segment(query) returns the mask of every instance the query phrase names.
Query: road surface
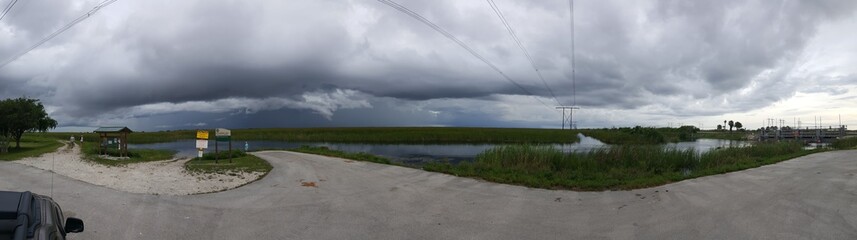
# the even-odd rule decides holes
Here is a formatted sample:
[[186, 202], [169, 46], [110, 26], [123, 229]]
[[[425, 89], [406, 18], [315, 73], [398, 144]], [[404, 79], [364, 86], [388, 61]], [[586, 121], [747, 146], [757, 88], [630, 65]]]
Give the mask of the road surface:
[[[839, 151], [816, 154], [754, 169], [694, 179], [652, 188], [628, 191], [584, 192], [542, 190], [487, 182], [407, 168], [283, 151], [255, 152], [275, 167], [265, 178], [240, 188], [218, 193], [186, 196], [147, 195], [122, 192], [57, 175], [53, 179], [53, 195], [63, 208], [86, 221], [86, 232], [70, 236], [74, 239], [807, 239], [857, 239], [857, 151]], [[0, 162], [0, 190], [29, 190], [46, 195], [50, 193], [51, 175], [46, 171], [10, 162]]]

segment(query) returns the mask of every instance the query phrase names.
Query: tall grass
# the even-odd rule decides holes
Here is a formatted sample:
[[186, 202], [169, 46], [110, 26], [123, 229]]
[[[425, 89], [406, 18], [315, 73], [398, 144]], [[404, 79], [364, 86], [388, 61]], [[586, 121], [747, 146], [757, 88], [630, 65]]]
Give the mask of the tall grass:
[[696, 134], [700, 138], [723, 139], [728, 140], [747, 140], [748, 132], [743, 130], [739, 131], [733, 131], [731, 132], [723, 130], [724, 131], [701, 131]]
[[385, 164], [392, 164], [389, 160], [385, 158], [362, 152], [354, 153], [345, 152], [337, 150], [333, 150], [326, 147], [317, 147], [304, 145], [298, 148], [290, 149], [288, 151], [292, 151], [320, 155], [335, 157], [354, 160], [371, 162]]
[[677, 128], [657, 128], [636, 126], [632, 128], [625, 127], [623, 128], [586, 129], [578, 130], [578, 132], [587, 136], [593, 137], [605, 143], [612, 144], [660, 144], [668, 142], [689, 141], [696, 140], [698, 129], [691, 126], [685, 126]]
[[462, 176], [475, 177], [497, 182], [523, 185], [532, 187], [585, 190], [626, 189], [654, 186], [690, 178], [750, 168], [781, 161], [810, 153], [815, 151], [804, 151], [801, 144], [790, 142], [763, 144], [742, 148], [730, 148], [710, 151], [700, 155], [693, 149], [684, 150], [655, 146], [644, 146], [624, 145], [608, 148], [596, 149], [585, 152], [565, 153], [551, 146], [531, 145], [519, 145], [503, 146], [488, 150], [477, 156], [474, 162], [454, 165], [447, 163], [431, 163], [424, 166], [425, 170], [441, 172]]
[[[256, 156], [239, 151], [233, 150], [231, 153], [227, 151], [220, 152], [218, 156], [220, 161], [215, 161], [215, 153], [207, 153], [201, 158], [195, 158], [185, 163], [185, 169], [190, 172], [199, 173], [209, 173], [232, 174], [235, 172], [260, 172], [266, 174], [274, 168], [266, 161]], [[229, 159], [230, 154], [233, 159]]]
[[16, 148], [16, 144], [15, 141], [10, 139], [8, 150], [6, 153], [0, 153], [0, 161], [9, 161], [16, 160], [28, 157], [36, 157], [46, 153], [53, 152], [60, 147], [64, 145], [54, 138], [49, 138], [30, 136], [30, 134], [25, 134], [22, 138], [20, 144], [20, 148]]
[[[84, 142], [81, 146], [81, 150], [84, 155], [83, 159], [91, 162], [109, 166], [123, 166], [127, 164], [155, 161], [168, 160], [173, 158], [177, 151], [169, 150], [143, 149], [128, 149], [128, 159], [116, 160], [102, 158], [99, 151], [99, 144], [94, 142]], [[119, 156], [119, 150], [111, 148], [107, 150], [107, 155], [113, 157]]]
[[[255, 129], [232, 129], [232, 138], [239, 141], [254, 140], [312, 142], [370, 143], [411, 144], [447, 144], [470, 143], [572, 143], [578, 141], [575, 132], [552, 129], [496, 128], [458, 128], [436, 127], [363, 127], [361, 128], [277, 128]], [[133, 144], [146, 143], [169, 142], [185, 139], [195, 139], [196, 130], [179, 130], [177, 131], [143, 132], [136, 132], [129, 135], [128, 141]], [[40, 136], [66, 140], [72, 135], [78, 136], [83, 135], [86, 141], [98, 141], [98, 136], [93, 133], [32, 133]], [[210, 130], [210, 136], [214, 136], [214, 132]]]
[[857, 137], [851, 137], [849, 138], [843, 138], [833, 141], [830, 146], [836, 149], [852, 149], [857, 148]]

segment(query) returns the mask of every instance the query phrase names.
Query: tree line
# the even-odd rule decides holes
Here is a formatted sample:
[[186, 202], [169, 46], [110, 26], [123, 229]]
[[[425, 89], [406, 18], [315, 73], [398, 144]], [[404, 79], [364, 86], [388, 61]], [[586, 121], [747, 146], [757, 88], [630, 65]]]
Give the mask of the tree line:
[[724, 124], [722, 125], [718, 124], [717, 126], [717, 130], [725, 130], [726, 126], [728, 126], [730, 132], [732, 131], [733, 127], [739, 130], [743, 129], [743, 124], [740, 122], [735, 121], [731, 120], [724, 120], [723, 122]]
[[0, 101], [0, 153], [7, 152], [11, 140], [15, 140], [15, 148], [20, 150], [20, 140], [24, 133], [37, 131], [44, 132], [57, 127], [57, 122], [48, 116], [42, 103], [37, 99], [23, 98], [7, 99]]

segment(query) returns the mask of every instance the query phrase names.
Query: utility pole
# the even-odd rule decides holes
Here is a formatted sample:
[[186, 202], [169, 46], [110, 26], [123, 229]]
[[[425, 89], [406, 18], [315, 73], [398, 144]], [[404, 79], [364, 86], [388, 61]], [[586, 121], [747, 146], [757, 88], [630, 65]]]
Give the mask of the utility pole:
[[[576, 125], [573, 120], [573, 111], [576, 109], [580, 109], [579, 107], [575, 106], [557, 106], [556, 109], [561, 109], [562, 111], [562, 118], [563, 120], [562, 125], [562, 129], [565, 129], [565, 123], [568, 122], [569, 129], [576, 129]], [[569, 109], [568, 113], [570, 114], [566, 115], [566, 109]]]

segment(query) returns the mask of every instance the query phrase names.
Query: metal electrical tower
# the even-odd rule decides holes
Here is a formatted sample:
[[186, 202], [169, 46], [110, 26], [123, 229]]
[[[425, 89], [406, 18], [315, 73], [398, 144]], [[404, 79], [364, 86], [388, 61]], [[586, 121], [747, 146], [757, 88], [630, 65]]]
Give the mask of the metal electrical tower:
[[[579, 107], [575, 106], [557, 106], [556, 109], [561, 109], [562, 111], [562, 128], [560, 129], [565, 129], [566, 123], [568, 123], [569, 129], [576, 129], [576, 122], [573, 121], [573, 112], [575, 109], [579, 109]], [[567, 116], [566, 112], [567, 108], [569, 110]]]
[[[566, 123], [568, 123], [569, 129], [576, 129], [577, 125], [573, 118], [573, 112], [577, 109], [581, 109], [576, 105], [576, 101], [575, 70], [575, 46], [574, 39], [575, 41], [574, 20], [574, 7], [573, 0], [569, 0], [569, 4], [570, 22], [571, 27], [570, 31], [571, 35], [571, 64], [572, 72], [571, 76], [572, 84], [572, 96], [573, 100], [571, 106], [557, 106], [556, 109], [562, 109], [562, 128], [560, 129], [565, 129]], [[566, 110], [569, 110], [567, 115]]]

